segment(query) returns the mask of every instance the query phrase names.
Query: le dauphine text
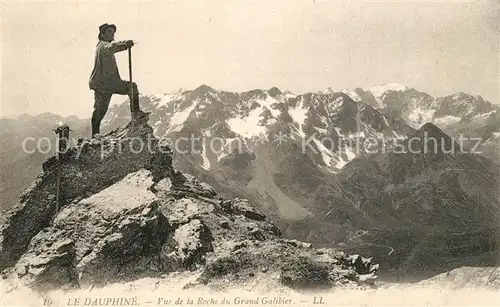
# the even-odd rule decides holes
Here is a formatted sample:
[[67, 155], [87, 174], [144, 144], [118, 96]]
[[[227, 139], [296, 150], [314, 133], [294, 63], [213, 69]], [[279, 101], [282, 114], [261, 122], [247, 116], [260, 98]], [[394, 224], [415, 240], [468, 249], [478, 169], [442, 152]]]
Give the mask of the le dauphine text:
[[[199, 296], [190, 298], [176, 298], [160, 297], [141, 299], [135, 296], [129, 297], [77, 297], [69, 298], [64, 306], [170, 306], [185, 306], [194, 305], [198, 306], [235, 305], [267, 305], [271, 306], [282, 305], [292, 305], [298, 303], [293, 299], [281, 296], [268, 296], [246, 297], [228, 297], [220, 298]], [[309, 303], [318, 304], [325, 304], [324, 300], [315, 298]]]

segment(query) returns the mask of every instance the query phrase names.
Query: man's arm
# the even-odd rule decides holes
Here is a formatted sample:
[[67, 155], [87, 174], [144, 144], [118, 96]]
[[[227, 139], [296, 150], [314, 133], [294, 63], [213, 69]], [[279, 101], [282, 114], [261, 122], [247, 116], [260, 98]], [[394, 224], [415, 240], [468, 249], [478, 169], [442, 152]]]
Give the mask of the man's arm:
[[120, 41], [106, 42], [102, 45], [102, 49], [105, 53], [109, 53], [109, 54], [127, 50], [128, 48], [133, 46], [133, 41], [129, 40], [125, 41]]

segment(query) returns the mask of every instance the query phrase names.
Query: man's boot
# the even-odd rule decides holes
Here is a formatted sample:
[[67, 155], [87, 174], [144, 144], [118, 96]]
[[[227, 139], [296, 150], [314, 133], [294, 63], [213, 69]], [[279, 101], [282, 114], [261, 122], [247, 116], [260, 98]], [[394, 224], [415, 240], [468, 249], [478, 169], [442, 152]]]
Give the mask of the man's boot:
[[96, 134], [99, 134], [100, 130], [100, 123], [94, 118], [92, 118], [91, 121], [91, 128], [92, 132], [91, 133], [93, 139]]
[[135, 94], [131, 102], [131, 108], [132, 120], [135, 120], [143, 118], [148, 116], [150, 114], [146, 112], [141, 111], [139, 107], [139, 95]]

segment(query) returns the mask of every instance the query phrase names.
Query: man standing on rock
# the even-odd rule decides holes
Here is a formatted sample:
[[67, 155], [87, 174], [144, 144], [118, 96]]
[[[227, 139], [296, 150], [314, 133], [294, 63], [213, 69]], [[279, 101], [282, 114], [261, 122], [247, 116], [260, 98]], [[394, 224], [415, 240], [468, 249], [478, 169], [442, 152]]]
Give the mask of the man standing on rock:
[[[114, 35], [116, 31], [116, 25], [105, 23], [99, 27], [98, 43], [96, 47], [94, 68], [89, 80], [89, 88], [94, 91], [94, 109], [91, 122], [92, 128], [92, 137], [99, 133], [100, 129], [100, 124], [106, 113], [113, 94], [129, 95], [130, 103], [130, 108], [133, 120], [145, 117], [149, 114], [144, 112], [139, 109], [139, 93], [136, 83], [132, 83], [121, 79], [115, 57], [114, 53], [126, 50], [134, 45], [133, 40], [119, 41], [114, 41]], [[131, 86], [133, 87], [133, 95], [130, 94]]]

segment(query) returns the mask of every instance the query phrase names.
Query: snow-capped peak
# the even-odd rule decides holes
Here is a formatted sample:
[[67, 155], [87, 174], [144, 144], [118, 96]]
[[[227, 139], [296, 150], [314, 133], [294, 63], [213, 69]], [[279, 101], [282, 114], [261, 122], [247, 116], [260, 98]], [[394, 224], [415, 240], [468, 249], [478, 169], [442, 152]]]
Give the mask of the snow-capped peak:
[[345, 88], [340, 91], [350, 97], [353, 101], [359, 102], [363, 100], [362, 99], [356, 91], [351, 89]]
[[172, 102], [182, 98], [182, 93], [186, 90], [181, 88], [176, 91], [158, 94], [144, 95], [147, 97], [154, 103], [155, 103], [157, 107], [163, 106], [167, 106], [172, 103]]
[[374, 97], [378, 98], [382, 97], [383, 94], [388, 91], [405, 91], [409, 89], [407, 86], [400, 84], [394, 83], [391, 83], [387, 84], [381, 84], [374, 86], [367, 90], [370, 92], [374, 95]]

